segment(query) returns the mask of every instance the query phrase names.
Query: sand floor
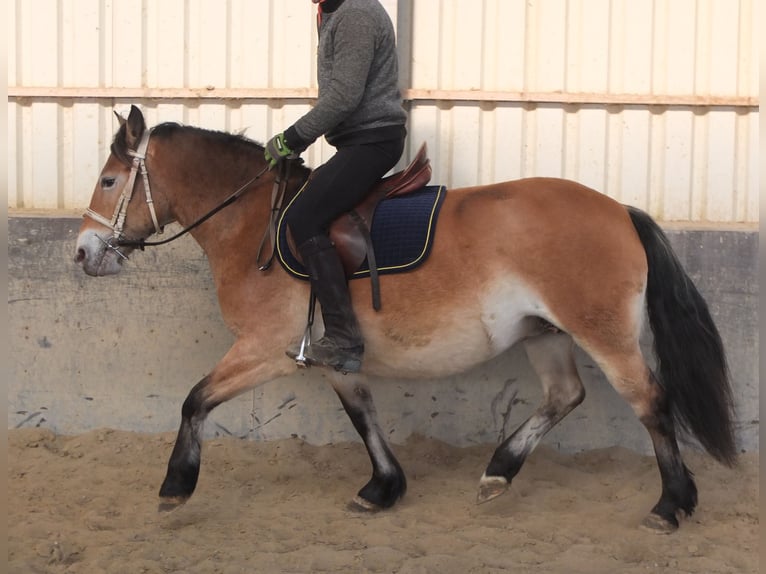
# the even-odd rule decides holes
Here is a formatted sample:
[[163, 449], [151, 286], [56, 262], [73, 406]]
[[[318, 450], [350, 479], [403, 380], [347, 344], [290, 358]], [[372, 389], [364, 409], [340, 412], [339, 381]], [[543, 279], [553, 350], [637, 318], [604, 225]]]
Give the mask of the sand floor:
[[695, 473], [700, 495], [699, 510], [673, 535], [656, 535], [637, 527], [659, 497], [660, 481], [654, 459], [618, 448], [566, 455], [542, 446], [532, 455], [507, 494], [485, 505], [475, 505], [476, 486], [494, 447], [459, 448], [417, 437], [393, 447], [408, 476], [409, 492], [396, 508], [369, 516], [350, 511], [345, 505], [369, 478], [370, 466], [362, 444], [348, 443], [317, 447], [294, 439], [264, 443], [228, 438], [204, 442], [202, 471], [196, 493], [186, 505], [165, 516], [157, 513], [157, 493], [175, 435], [153, 435], [107, 430], [65, 437], [40, 429], [9, 430], [9, 573], [196, 573], [359, 572], [460, 574], [504, 572], [522, 573], [749, 573], [758, 571], [758, 460], [755, 454], [742, 455], [738, 469], [726, 469], [702, 454], [688, 453], [685, 461]]

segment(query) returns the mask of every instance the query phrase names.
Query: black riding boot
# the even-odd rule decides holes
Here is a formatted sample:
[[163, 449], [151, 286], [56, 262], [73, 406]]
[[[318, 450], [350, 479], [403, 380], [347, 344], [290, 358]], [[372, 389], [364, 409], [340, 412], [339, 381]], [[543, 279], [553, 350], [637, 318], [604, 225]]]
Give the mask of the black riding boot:
[[[344, 372], [356, 372], [360, 371], [364, 345], [360, 329], [352, 307], [346, 276], [339, 256], [333, 244], [327, 236], [321, 235], [312, 238], [301, 244], [298, 248], [311, 281], [312, 288], [321, 306], [325, 331], [322, 338], [310, 344], [303, 352], [307, 360], [311, 365], [328, 366]], [[287, 350], [288, 355], [295, 358], [299, 352], [294, 345]]]

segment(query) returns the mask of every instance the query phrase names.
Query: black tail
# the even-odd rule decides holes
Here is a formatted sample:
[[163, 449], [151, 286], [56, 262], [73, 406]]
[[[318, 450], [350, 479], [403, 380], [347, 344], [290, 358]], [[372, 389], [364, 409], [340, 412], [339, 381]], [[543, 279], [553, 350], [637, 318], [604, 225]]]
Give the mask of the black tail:
[[730, 466], [734, 462], [736, 451], [733, 427], [733, 403], [726, 358], [720, 335], [713, 321], [705, 301], [682, 267], [663, 231], [649, 215], [633, 207], [628, 207], [628, 212], [646, 252], [648, 264], [647, 305], [650, 324], [654, 335], [654, 348], [657, 359], [658, 377], [667, 394], [674, 418], [681, 429], [697, 438], [706, 450], [719, 461]]

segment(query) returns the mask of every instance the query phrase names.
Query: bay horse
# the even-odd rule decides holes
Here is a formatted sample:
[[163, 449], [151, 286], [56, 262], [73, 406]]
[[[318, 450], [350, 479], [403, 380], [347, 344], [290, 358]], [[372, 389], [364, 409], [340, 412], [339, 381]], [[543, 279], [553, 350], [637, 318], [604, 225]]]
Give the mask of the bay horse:
[[[681, 432], [697, 439], [707, 452], [727, 466], [735, 463], [731, 389], [722, 341], [704, 300], [682, 267], [662, 230], [647, 214], [570, 180], [534, 178], [449, 190], [442, 206], [430, 257], [415, 271], [379, 277], [386, 304], [379, 313], [371, 309], [369, 281], [351, 281], [350, 289], [367, 348], [361, 374], [332, 373], [332, 385], [367, 449], [373, 474], [351, 502], [361, 511], [392, 507], [406, 492], [406, 477], [379, 425], [367, 377], [434, 378], [464, 372], [522, 342], [544, 390], [542, 403], [511, 436], [498, 445], [479, 482], [478, 503], [502, 495], [543, 436], [585, 399], [585, 391], [574, 361], [575, 344], [589, 354], [649, 431], [661, 477], [661, 496], [642, 524], [660, 533], [677, 530], [680, 518], [695, 511], [698, 490], [677, 446]], [[209, 259], [223, 318], [235, 336], [234, 344], [212, 371], [193, 387], [182, 405], [182, 420], [160, 492], [160, 510], [170, 510], [190, 499], [199, 475], [203, 421], [214, 407], [256, 386], [294, 372], [296, 364], [284, 354], [286, 346], [305, 329], [309, 287], [276, 265], [263, 272], [256, 262], [253, 230], [269, 225], [276, 172], [267, 170], [262, 146], [242, 136], [165, 122], [149, 130], [140, 110], [134, 106], [117, 131], [78, 235], [75, 260], [89, 276], [117, 275], [127, 257], [143, 240], [173, 221], [187, 227], [205, 214], [217, 213], [190, 231]], [[638, 344], [646, 309], [654, 339], [657, 373], [649, 367]], [[311, 171], [293, 159], [293, 165], [286, 183], [288, 197], [296, 193]], [[235, 194], [236, 205], [222, 209]]]

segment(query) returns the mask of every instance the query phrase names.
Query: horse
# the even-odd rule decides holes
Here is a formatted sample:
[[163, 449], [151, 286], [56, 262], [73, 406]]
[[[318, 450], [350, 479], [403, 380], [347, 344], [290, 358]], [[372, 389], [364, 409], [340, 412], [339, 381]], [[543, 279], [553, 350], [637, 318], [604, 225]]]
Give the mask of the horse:
[[[373, 475], [349, 503], [360, 512], [391, 508], [406, 493], [406, 476], [378, 422], [368, 377], [392, 377], [415, 381], [461, 373], [521, 343], [543, 389], [543, 401], [525, 422], [497, 446], [479, 481], [477, 503], [488, 502], [505, 492], [543, 436], [586, 398], [573, 357], [577, 345], [593, 359], [650, 434], [661, 479], [661, 497], [640, 525], [662, 534], [674, 531], [697, 507], [697, 487], [678, 446], [683, 437], [694, 439], [714, 458], [726, 466], [735, 465], [736, 451], [732, 420], [733, 401], [724, 347], [706, 302], [682, 266], [661, 228], [648, 214], [573, 181], [555, 178], [531, 178], [449, 190], [443, 202], [430, 255], [417, 270], [378, 278], [387, 303], [379, 313], [369, 306], [370, 282], [350, 280], [350, 290], [367, 348], [360, 374], [331, 372], [330, 381], [369, 455]], [[295, 371], [296, 365], [283, 351], [306, 327], [306, 306], [311, 292], [307, 282], [291, 277], [280, 267], [257, 264], [252, 226], [269, 227], [275, 207], [271, 198], [280, 174], [266, 165], [261, 145], [241, 135], [170, 123], [147, 128], [142, 112], [134, 105], [117, 130], [79, 231], [74, 259], [89, 276], [117, 275], [132, 252], [171, 221], [185, 227], [204, 251], [209, 262], [223, 318], [236, 340], [214, 368], [192, 387], [181, 408], [181, 423], [160, 490], [159, 511], [171, 511], [193, 495], [199, 474], [203, 423], [212, 408], [246, 391]], [[292, 159], [284, 183], [287, 198], [294, 195], [312, 172], [301, 160]], [[647, 316], [654, 337], [655, 369], [643, 355], [638, 341]]]

